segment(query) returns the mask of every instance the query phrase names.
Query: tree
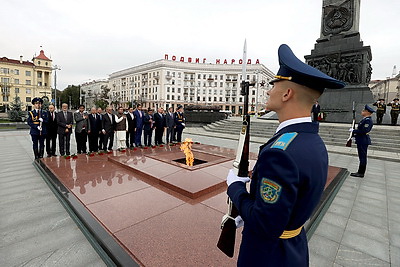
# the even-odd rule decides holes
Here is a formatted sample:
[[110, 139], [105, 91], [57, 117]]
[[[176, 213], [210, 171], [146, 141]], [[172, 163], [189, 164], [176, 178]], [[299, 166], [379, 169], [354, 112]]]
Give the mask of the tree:
[[22, 110], [22, 103], [19, 96], [16, 96], [13, 101], [13, 102], [10, 103], [10, 110], [8, 114], [10, 121], [22, 121], [23, 119], [24, 113]]
[[80, 86], [71, 85], [67, 85], [69, 86], [63, 90], [60, 97], [61, 103], [66, 103], [71, 106], [68, 108], [73, 109], [71, 108], [77, 109], [77, 108], [79, 105], [80, 90]]
[[106, 108], [109, 104], [109, 102], [108, 101], [103, 99], [100, 99], [96, 101], [95, 102], [96, 107], [99, 107], [103, 109], [104, 111]]

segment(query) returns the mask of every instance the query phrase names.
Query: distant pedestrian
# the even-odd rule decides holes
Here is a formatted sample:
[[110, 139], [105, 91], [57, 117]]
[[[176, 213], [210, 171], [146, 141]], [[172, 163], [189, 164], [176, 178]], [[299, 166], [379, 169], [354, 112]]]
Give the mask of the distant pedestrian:
[[183, 112], [183, 107], [184, 106], [180, 105], [177, 108], [177, 110], [174, 117], [176, 126], [175, 131], [176, 129], [176, 141], [180, 143], [181, 141], [182, 143], [182, 134], [183, 130], [185, 127], [185, 118]]
[[176, 140], [174, 138], [175, 126], [175, 122], [173, 109], [171, 106], [168, 110], [168, 111], [165, 116], [166, 125], [167, 129], [166, 136], [166, 143], [171, 143]]
[[144, 139], [144, 145], [147, 146], [151, 146], [152, 144], [152, 135], [154, 127], [154, 121], [153, 114], [153, 110], [149, 108], [146, 115], [144, 117], [143, 121], [144, 127], [143, 125]]
[[47, 115], [48, 119], [47, 127], [46, 144], [46, 149], [47, 155], [48, 157], [55, 156], [56, 156], [56, 147], [57, 131], [58, 127], [56, 117], [55, 106], [51, 103], [48, 108], [49, 108]]
[[47, 113], [41, 109], [41, 103], [43, 103], [43, 99], [35, 97], [32, 102], [34, 109], [29, 111], [28, 115], [27, 122], [30, 127], [30, 133], [33, 145], [33, 150], [35, 159], [43, 158], [45, 146], [44, 142], [47, 134], [47, 129], [46, 125], [48, 120]]
[[400, 112], [400, 107], [399, 98], [394, 98], [392, 102], [387, 104], [389, 106], [391, 106], [391, 113], [390, 111], [391, 117], [391, 125], [393, 125], [393, 126], [397, 124], [398, 117]]
[[114, 134], [115, 128], [116, 123], [114, 114], [112, 112], [112, 108], [113, 107], [109, 106], [106, 109], [106, 114], [103, 115], [102, 126], [102, 132], [104, 135], [103, 149], [106, 150], [106, 149], [111, 150], [113, 149]]
[[59, 149], [60, 153], [61, 156], [68, 155], [70, 155], [70, 137], [72, 132], [73, 120], [73, 116], [72, 112], [68, 111], [68, 104], [64, 103], [62, 105], [62, 110], [56, 114], [56, 118], [58, 126]]
[[135, 141], [135, 135], [136, 121], [134, 113], [133, 107], [129, 107], [128, 111], [126, 116], [128, 125], [128, 130], [126, 138], [126, 147], [134, 147]]
[[320, 109], [320, 105], [319, 105], [318, 101], [315, 101], [315, 104], [313, 106], [311, 111], [313, 119], [314, 122], [318, 122], [319, 120]]
[[76, 124], [75, 131], [75, 136], [77, 148], [77, 154], [86, 153], [87, 149], [87, 145], [88, 125], [88, 115], [86, 111], [85, 110], [85, 106], [83, 105], [79, 105], [78, 110], [78, 111], [74, 113], [74, 119]]
[[352, 131], [356, 141], [359, 160], [360, 161], [358, 171], [350, 174], [351, 176], [363, 178], [366, 170], [367, 162], [367, 154], [368, 146], [371, 145], [371, 140], [369, 134], [373, 126], [373, 122], [371, 116], [373, 112], [375, 112], [372, 108], [365, 104], [365, 107], [361, 114], [363, 118], [359, 123], [357, 129], [350, 128], [351, 132]]
[[142, 146], [141, 142], [142, 136], [143, 126], [144, 114], [142, 111], [142, 105], [140, 104], [138, 104], [134, 113], [136, 121], [135, 138], [135, 144], [137, 147]]
[[378, 125], [382, 124], [383, 117], [386, 112], [386, 107], [385, 100], [381, 98], [376, 102], [372, 105], [377, 107], [376, 113], [377, 119], [377, 123]]

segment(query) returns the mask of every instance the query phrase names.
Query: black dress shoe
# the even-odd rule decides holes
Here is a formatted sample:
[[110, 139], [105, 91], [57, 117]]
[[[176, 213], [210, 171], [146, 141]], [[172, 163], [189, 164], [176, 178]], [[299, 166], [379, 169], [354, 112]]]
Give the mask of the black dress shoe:
[[361, 174], [357, 172], [355, 173], [351, 173], [350, 176], [362, 178], [364, 177], [364, 174]]

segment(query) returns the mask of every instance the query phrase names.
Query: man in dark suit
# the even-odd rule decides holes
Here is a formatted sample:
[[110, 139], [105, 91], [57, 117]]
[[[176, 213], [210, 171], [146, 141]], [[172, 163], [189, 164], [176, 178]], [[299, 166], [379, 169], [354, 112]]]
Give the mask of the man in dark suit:
[[167, 129], [166, 138], [166, 143], [171, 143], [176, 140], [174, 138], [175, 125], [175, 121], [174, 116], [173, 109], [171, 106], [168, 110], [168, 111], [165, 116], [165, 120]]
[[44, 153], [44, 141], [47, 133], [47, 129], [46, 125], [48, 120], [47, 113], [41, 109], [41, 103], [43, 103], [43, 99], [35, 97], [32, 102], [34, 109], [28, 113], [27, 123], [30, 127], [30, 133], [33, 144], [33, 148], [35, 159], [42, 158]]
[[104, 135], [102, 131], [101, 132], [102, 127], [103, 113], [102, 108], [98, 107], [100, 108], [97, 108], [97, 115], [99, 119], [100, 126], [100, 130], [98, 138], [98, 150], [104, 150], [107, 149], [103, 147], [104, 141]]
[[59, 146], [60, 155], [64, 157], [65, 154], [70, 155], [70, 138], [72, 131], [73, 120], [73, 116], [72, 112], [68, 111], [68, 104], [64, 103], [62, 105], [62, 110], [56, 114], [56, 119], [58, 127]]
[[144, 132], [144, 145], [147, 146], [151, 146], [152, 134], [154, 127], [154, 121], [153, 114], [153, 110], [149, 108], [147, 114], [145, 115], [143, 120], [144, 124], [143, 130]]
[[165, 117], [163, 108], [158, 108], [158, 112], [154, 114], [154, 120], [155, 138], [155, 145], [159, 145], [163, 144], [162, 139], [165, 127], [166, 127]]
[[183, 112], [183, 106], [181, 105], [180, 104], [177, 108], [174, 119], [175, 119], [176, 129], [175, 127], [176, 133], [176, 138], [177, 142], [181, 142], [183, 129], [185, 128], [185, 118]]
[[55, 151], [56, 153], [56, 147], [57, 131], [58, 127], [57, 123], [56, 118], [55, 108], [53, 104], [50, 104], [48, 108], [49, 108], [48, 115], [47, 113], [48, 121], [47, 126], [46, 145], [46, 149], [47, 155], [48, 157], [55, 156], [56, 156]]
[[89, 147], [89, 151], [92, 152], [97, 152], [98, 150], [98, 139], [102, 128], [101, 121], [99, 116], [96, 112], [96, 108], [92, 106], [91, 110], [91, 114], [89, 114], [88, 119], [88, 131]]
[[134, 112], [135, 117], [136, 121], [135, 140], [135, 144], [137, 147], [141, 146], [141, 142], [143, 127], [143, 123], [144, 115], [142, 111], [142, 105], [140, 104], [138, 104], [136, 109]]
[[113, 107], [109, 106], [106, 109], [106, 114], [103, 115], [102, 126], [102, 132], [104, 135], [103, 149], [109, 148], [108, 149], [108, 150], [112, 150], [113, 146], [114, 134], [116, 122], [115, 121], [115, 117], [113, 113], [112, 112], [112, 108]]
[[134, 147], [135, 141], [135, 135], [136, 121], [133, 109], [133, 107], [129, 107], [128, 112], [126, 115], [127, 120], [128, 124], [128, 131], [126, 134], [126, 146], [127, 148], [132, 147]]
[[311, 111], [313, 116], [313, 120], [314, 122], [318, 122], [318, 116], [320, 112], [320, 106], [318, 102], [319, 101], [315, 101], [315, 104], [313, 106]]
[[87, 148], [86, 144], [87, 142], [88, 120], [88, 116], [85, 110], [85, 106], [83, 105], [79, 105], [78, 110], [78, 111], [74, 113], [74, 119], [76, 123], [75, 131], [75, 135], [77, 148], [77, 154], [86, 153]]

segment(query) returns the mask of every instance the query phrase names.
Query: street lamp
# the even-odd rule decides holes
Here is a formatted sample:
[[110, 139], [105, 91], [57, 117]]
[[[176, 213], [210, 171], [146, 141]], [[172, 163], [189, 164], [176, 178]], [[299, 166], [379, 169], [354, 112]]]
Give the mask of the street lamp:
[[56, 89], [57, 85], [57, 74], [56, 76], [57, 70], [61, 70], [60, 66], [56, 65], [54, 65], [52, 69], [53, 71], [54, 69], [54, 91], [55, 89], [54, 94], [54, 100], [55, 108], [57, 108], [56, 93], [57, 87]]

